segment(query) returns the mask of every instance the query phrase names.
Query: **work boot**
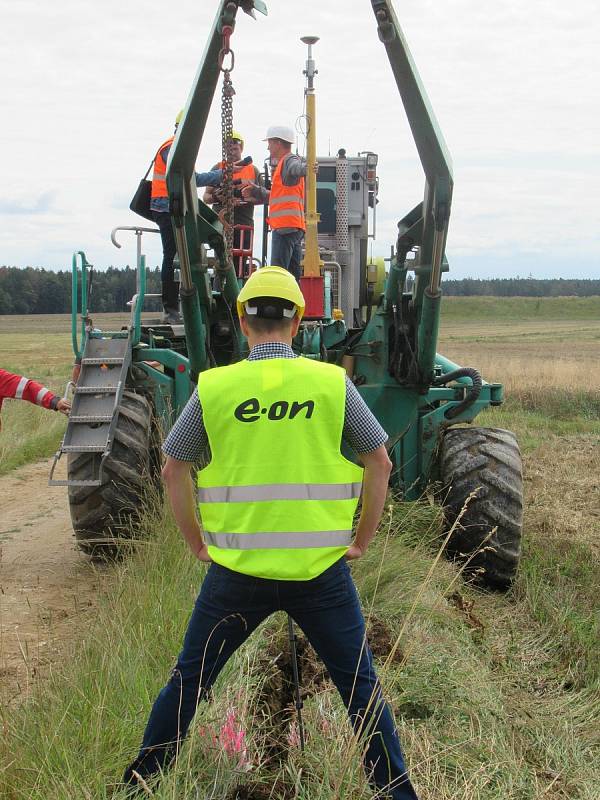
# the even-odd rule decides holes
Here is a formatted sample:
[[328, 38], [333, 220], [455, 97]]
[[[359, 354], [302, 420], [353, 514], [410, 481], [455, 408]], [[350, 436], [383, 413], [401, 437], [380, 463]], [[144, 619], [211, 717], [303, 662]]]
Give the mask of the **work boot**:
[[182, 317], [180, 313], [177, 309], [171, 308], [165, 306], [163, 314], [161, 318], [161, 323], [173, 325], [182, 323]]

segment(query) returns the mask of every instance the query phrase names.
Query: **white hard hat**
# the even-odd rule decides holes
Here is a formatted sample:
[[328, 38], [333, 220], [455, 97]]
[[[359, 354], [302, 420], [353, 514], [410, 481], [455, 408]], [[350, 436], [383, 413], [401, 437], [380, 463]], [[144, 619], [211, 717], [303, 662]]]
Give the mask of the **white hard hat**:
[[268, 128], [265, 139], [263, 141], [273, 138], [277, 138], [282, 140], [291, 144], [295, 143], [295, 133], [293, 129], [287, 126], [273, 125]]

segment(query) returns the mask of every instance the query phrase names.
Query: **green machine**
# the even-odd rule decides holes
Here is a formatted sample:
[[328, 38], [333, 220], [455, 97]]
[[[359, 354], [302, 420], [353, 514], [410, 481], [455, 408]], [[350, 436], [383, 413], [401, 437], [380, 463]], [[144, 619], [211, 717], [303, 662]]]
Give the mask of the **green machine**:
[[[450, 157], [390, 0], [370, 0], [380, 41], [386, 51], [425, 175], [424, 198], [400, 219], [387, 273], [382, 262], [368, 259], [368, 239], [374, 235], [378, 185], [376, 153], [366, 152], [350, 157], [341, 149], [335, 157], [319, 158], [315, 185], [307, 177], [308, 215], [319, 228], [306, 242], [317, 241], [320, 277], [311, 277], [322, 296], [308, 301], [318, 309], [303, 322], [293, 347], [301, 355], [342, 365], [388, 433], [393, 487], [405, 500], [417, 500], [430, 484], [439, 489], [448, 528], [455, 526], [448, 545], [449, 555], [467, 561], [467, 568], [486, 586], [505, 588], [512, 582], [519, 562], [522, 521], [522, 464], [515, 435], [506, 430], [468, 426], [482, 409], [502, 404], [503, 386], [483, 381], [476, 369], [459, 366], [436, 352], [442, 295], [442, 274], [449, 269], [445, 254], [453, 187]], [[238, 11], [267, 13], [261, 0], [221, 0], [169, 157], [167, 179], [171, 217], [177, 245], [183, 326], [142, 323], [146, 270], [140, 242], [144, 228], [134, 228], [138, 239], [137, 289], [132, 299], [129, 323], [118, 331], [101, 331], [94, 327], [88, 308], [90, 266], [82, 250], [73, 256], [73, 347], [81, 362], [81, 373], [74, 390], [72, 414], [54, 465], [63, 452], [68, 456], [67, 480], [50, 482], [67, 484], [74, 531], [81, 548], [95, 556], [112, 555], [119, 539], [132, 537], [139, 514], [141, 494], [160, 486], [160, 440], [185, 404], [201, 371], [245, 358], [248, 350], [234, 311], [242, 279], [231, 258], [231, 228], [198, 198], [194, 166], [220, 76], [223, 142], [232, 128], [232, 40]], [[317, 37], [304, 37], [309, 47], [306, 94], [314, 94], [312, 49]], [[233, 196], [230, 162], [224, 177], [225, 197]], [[315, 118], [309, 120], [309, 160], [315, 128]], [[310, 213], [311, 191], [315, 192], [318, 214]]]

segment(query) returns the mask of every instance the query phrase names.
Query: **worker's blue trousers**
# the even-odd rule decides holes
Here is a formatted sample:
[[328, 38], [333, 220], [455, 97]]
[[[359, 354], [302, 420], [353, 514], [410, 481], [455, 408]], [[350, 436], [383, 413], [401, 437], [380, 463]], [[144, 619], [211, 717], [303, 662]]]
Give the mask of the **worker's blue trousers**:
[[278, 610], [287, 612], [298, 624], [324, 663], [346, 706], [354, 728], [365, 735], [364, 764], [370, 783], [381, 791], [380, 797], [388, 796], [394, 800], [414, 800], [417, 796], [408, 778], [392, 715], [382, 696], [369, 647], [365, 644], [365, 625], [355, 587], [346, 561], [342, 559], [311, 581], [280, 581], [249, 577], [214, 564], [208, 570], [188, 626], [183, 647], [170, 679], [156, 699], [146, 728], [140, 753], [125, 773], [124, 782], [135, 783], [134, 770], [145, 778], [168, 765], [175, 756], [179, 742], [185, 736], [199, 701], [205, 696], [230, 656], [269, 615]]
[[163, 251], [163, 258], [161, 270], [162, 294], [163, 308], [178, 312], [179, 306], [179, 284], [175, 282], [174, 269], [174, 260], [176, 253], [176, 243], [170, 216], [168, 212], [163, 212], [153, 211], [153, 217], [155, 222], [159, 228]]
[[293, 274], [298, 282], [302, 273], [301, 269], [302, 255], [302, 242], [304, 238], [304, 231], [300, 229], [287, 233], [280, 233], [276, 228], [272, 233], [270, 265], [283, 267], [288, 271]]

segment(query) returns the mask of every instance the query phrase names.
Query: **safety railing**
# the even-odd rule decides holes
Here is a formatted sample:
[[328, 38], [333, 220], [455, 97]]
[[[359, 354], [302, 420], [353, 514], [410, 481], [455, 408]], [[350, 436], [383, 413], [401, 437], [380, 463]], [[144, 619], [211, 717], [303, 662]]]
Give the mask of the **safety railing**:
[[[76, 358], [81, 358], [85, 344], [86, 334], [87, 336], [86, 328], [89, 324], [88, 309], [88, 269], [92, 270], [93, 266], [87, 260], [84, 251], [77, 251], [73, 253], [72, 262], [72, 282], [71, 305], [71, 330], [73, 351]], [[81, 342], [79, 342], [77, 330], [78, 324], [79, 286], [78, 257], [81, 257], [81, 298], [80, 302], [81, 312]]]
[[146, 258], [142, 251], [142, 246], [141, 242], [143, 233], [160, 233], [159, 229], [137, 226], [117, 226], [111, 232], [111, 240], [114, 246], [120, 249], [121, 245], [117, 240], [116, 235], [117, 231], [134, 231], [137, 240], [136, 247], [136, 292], [130, 302], [130, 321], [131, 343], [133, 348], [139, 343], [141, 336], [141, 314], [146, 299], [161, 298], [160, 294], [146, 294]]

